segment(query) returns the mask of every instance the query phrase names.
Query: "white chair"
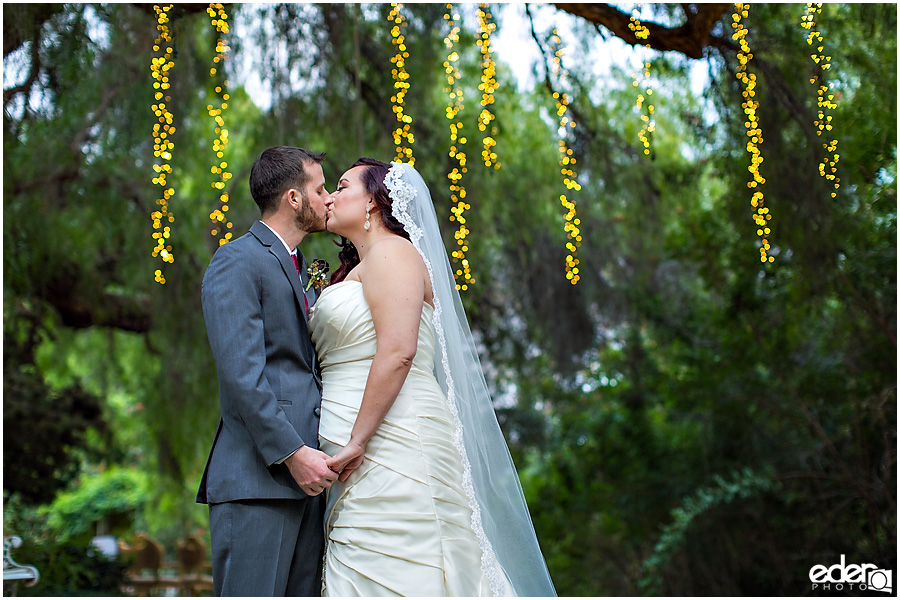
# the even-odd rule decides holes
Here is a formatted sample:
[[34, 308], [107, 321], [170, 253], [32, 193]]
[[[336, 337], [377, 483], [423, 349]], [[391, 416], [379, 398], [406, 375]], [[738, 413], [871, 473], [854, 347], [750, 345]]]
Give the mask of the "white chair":
[[[26, 587], [33, 587], [39, 580], [39, 572], [37, 568], [31, 565], [20, 565], [12, 558], [11, 553], [12, 549], [21, 547], [22, 543], [22, 539], [18, 536], [13, 535], [4, 538], [3, 543], [4, 554], [3, 555], [3, 582], [12, 581], [14, 586], [19, 582], [24, 580]], [[12, 594], [15, 595], [15, 586]]]

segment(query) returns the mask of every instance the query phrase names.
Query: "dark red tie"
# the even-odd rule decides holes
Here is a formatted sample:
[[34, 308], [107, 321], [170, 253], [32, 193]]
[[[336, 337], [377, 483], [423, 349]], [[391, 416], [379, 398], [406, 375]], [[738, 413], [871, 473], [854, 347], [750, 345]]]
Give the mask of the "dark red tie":
[[[292, 254], [291, 256], [299, 277], [300, 275], [300, 265], [296, 254]], [[304, 291], [303, 298], [304, 296], [305, 309], [308, 315], [309, 309], [308, 300]], [[302, 286], [302, 277], [300, 277], [301, 283]]]

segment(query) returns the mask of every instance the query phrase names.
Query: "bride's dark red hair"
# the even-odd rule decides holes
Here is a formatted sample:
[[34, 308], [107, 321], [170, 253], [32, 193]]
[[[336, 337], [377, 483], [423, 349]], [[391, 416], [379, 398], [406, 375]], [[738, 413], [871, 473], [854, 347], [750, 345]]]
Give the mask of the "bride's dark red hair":
[[[360, 158], [350, 167], [365, 166], [361, 178], [365, 189], [375, 202], [376, 210], [372, 212], [372, 216], [379, 215], [388, 230], [408, 240], [411, 239], [402, 224], [393, 217], [392, 210], [392, 201], [384, 181], [391, 167], [388, 163], [369, 158]], [[333, 274], [329, 283], [333, 284], [344, 280], [347, 275], [360, 261], [357, 250], [350, 241], [342, 236], [340, 243], [334, 242], [341, 247], [339, 254], [340, 266]]]

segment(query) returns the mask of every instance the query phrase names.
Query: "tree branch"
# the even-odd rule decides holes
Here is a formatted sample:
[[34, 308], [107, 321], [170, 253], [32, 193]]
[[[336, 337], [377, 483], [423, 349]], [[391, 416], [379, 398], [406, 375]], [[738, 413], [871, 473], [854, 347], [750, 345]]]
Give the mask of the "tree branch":
[[718, 4], [682, 5], [687, 19], [680, 27], [670, 28], [650, 22], [641, 22], [649, 31], [649, 38], [645, 40], [638, 39], [634, 32], [629, 27], [631, 20], [630, 15], [609, 4], [595, 4], [557, 3], [557, 8], [604, 27], [612, 33], [630, 45], [648, 45], [657, 51], [674, 51], [682, 53], [690, 58], [698, 59], [703, 57], [705, 47], [710, 44], [711, 32], [714, 26], [725, 13], [730, 4]]
[[16, 50], [29, 40], [37, 40], [40, 36], [40, 30], [45, 22], [65, 10], [65, 4], [44, 4], [40, 3], [28, 4], [11, 4], [3, 3], [3, 53], [4, 59], [11, 53]]
[[18, 94], [24, 92], [26, 93], [25, 109], [26, 113], [28, 109], [28, 95], [32, 86], [37, 79], [40, 69], [40, 52], [41, 39], [40, 28], [35, 33], [31, 46], [31, 66], [28, 78], [21, 84], [8, 90], [4, 90], [3, 99], [5, 107], [10, 100]]
[[119, 87], [105, 89], [100, 103], [94, 111], [88, 113], [84, 124], [79, 132], [75, 135], [70, 143], [70, 149], [76, 157], [80, 157], [84, 154], [81, 146], [88, 140], [90, 130], [102, 117], [119, 91]]
[[[525, 9], [530, 24], [531, 34], [539, 49], [545, 70], [544, 83], [551, 95], [558, 92], [553, 86], [550, 76], [550, 66], [547, 57], [549, 53], [538, 36], [534, 24], [534, 18], [527, 3]], [[587, 131], [590, 137], [596, 137], [596, 133], [588, 124], [587, 119], [574, 103], [568, 105], [575, 122], [581, 124], [581, 129]], [[614, 137], [619, 143], [621, 148], [634, 160], [640, 155], [635, 147], [630, 144], [616, 131], [611, 131], [607, 133]]]
[[59, 265], [46, 290], [45, 299], [59, 314], [64, 325], [77, 329], [92, 327], [110, 327], [126, 331], [141, 333], [149, 332], [152, 324], [152, 306], [149, 298], [134, 298], [106, 292], [98, 295], [87, 293], [80, 289], [79, 282], [87, 283], [86, 279], [79, 273], [77, 265], [63, 262]]

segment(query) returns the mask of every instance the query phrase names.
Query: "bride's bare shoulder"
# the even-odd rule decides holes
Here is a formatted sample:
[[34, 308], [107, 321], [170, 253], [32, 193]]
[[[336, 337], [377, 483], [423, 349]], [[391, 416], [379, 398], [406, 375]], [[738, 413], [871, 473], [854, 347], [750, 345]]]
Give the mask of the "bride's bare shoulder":
[[366, 257], [366, 272], [381, 277], [390, 276], [391, 280], [398, 282], [407, 278], [420, 279], [428, 279], [427, 271], [422, 257], [409, 240], [398, 236], [390, 236], [379, 241], [371, 247]]
[[423, 259], [411, 242], [399, 236], [394, 236], [381, 240], [371, 247], [364, 261], [366, 265], [365, 276], [361, 277], [365, 293], [368, 283], [373, 283], [378, 290], [372, 290], [369, 284], [369, 293], [383, 293], [388, 296], [392, 296], [402, 290], [420, 289], [423, 293], [422, 300], [433, 306], [433, 295], [431, 281]]
[[393, 235], [380, 240], [370, 250], [372, 256], [382, 260], [410, 262], [416, 264], [423, 263], [421, 256], [409, 240], [399, 236]]

